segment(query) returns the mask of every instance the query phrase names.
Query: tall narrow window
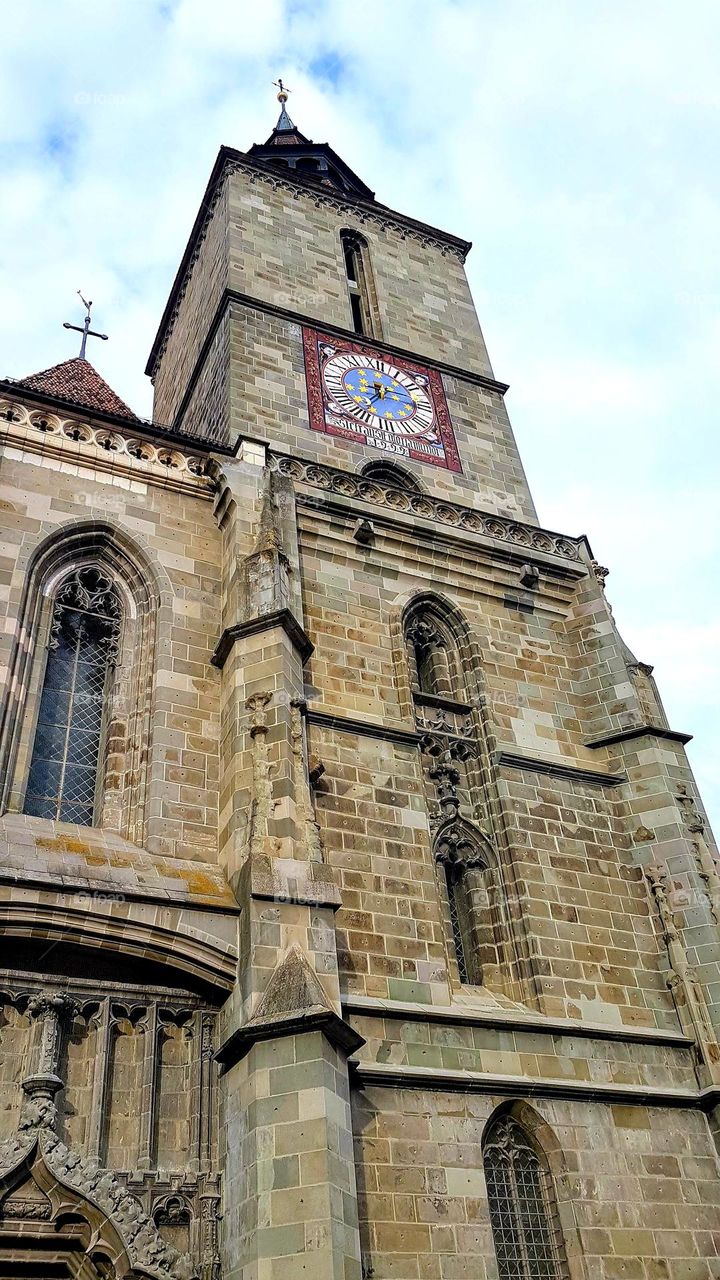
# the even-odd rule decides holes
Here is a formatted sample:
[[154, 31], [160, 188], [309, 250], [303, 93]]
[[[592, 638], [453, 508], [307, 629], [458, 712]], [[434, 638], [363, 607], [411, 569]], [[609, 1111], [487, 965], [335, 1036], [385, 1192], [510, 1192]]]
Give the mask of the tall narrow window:
[[464, 876], [464, 867], [447, 861], [444, 867], [449, 913], [458, 972], [461, 983], [465, 984], [476, 981], [476, 974], [470, 975], [473, 968], [472, 943], [466, 888], [463, 882]]
[[[449, 920], [460, 983], [483, 985], [487, 971], [493, 972], [498, 965], [499, 922], [494, 904], [495, 886], [492, 866], [482, 852], [482, 834], [455, 814], [442, 824], [436, 834], [434, 849], [445, 883]], [[433, 762], [429, 772], [437, 783], [440, 802], [446, 811], [455, 809], [455, 800], [450, 793], [456, 784], [457, 770], [441, 759]]]
[[491, 1127], [484, 1144], [483, 1155], [491, 1224], [498, 1266], [498, 1280], [567, 1280], [567, 1263], [550, 1172], [520, 1125], [510, 1116], [503, 1116]]
[[353, 329], [357, 334], [379, 337], [380, 335], [374, 322], [376, 310], [374, 304], [373, 289], [368, 258], [368, 246], [363, 237], [356, 232], [345, 230], [340, 233], [348, 290]]
[[452, 645], [434, 621], [421, 615], [416, 615], [406, 628], [406, 641], [408, 645], [412, 681], [415, 691], [421, 694], [449, 698], [453, 697], [456, 672], [450, 668], [456, 665], [451, 659]]
[[110, 672], [116, 656], [121, 617], [121, 602], [113, 582], [96, 566], [78, 568], [61, 583], [54, 600], [46, 665], [24, 806], [26, 814], [90, 826], [94, 819], [103, 728], [103, 714]]

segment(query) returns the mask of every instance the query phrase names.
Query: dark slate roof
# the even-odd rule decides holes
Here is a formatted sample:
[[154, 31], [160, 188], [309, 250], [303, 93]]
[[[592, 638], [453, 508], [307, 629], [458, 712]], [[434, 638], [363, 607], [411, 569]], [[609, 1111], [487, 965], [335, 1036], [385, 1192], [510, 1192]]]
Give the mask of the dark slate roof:
[[82, 407], [137, 420], [136, 415], [104, 380], [86, 359], [77, 357], [17, 381], [16, 386], [74, 403]]

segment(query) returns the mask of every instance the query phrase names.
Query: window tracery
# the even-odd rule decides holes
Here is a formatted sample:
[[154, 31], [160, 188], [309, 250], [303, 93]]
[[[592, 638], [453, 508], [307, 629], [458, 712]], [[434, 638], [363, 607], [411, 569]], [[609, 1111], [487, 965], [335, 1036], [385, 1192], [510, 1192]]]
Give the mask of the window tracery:
[[93, 824], [104, 726], [104, 713], [109, 677], [117, 658], [122, 618], [121, 598], [111, 578], [95, 565], [78, 568], [63, 580], [55, 595], [49, 631], [48, 650], [23, 810], [29, 815], [88, 825]]
[[497, 891], [495, 871], [490, 853], [481, 847], [478, 834], [464, 823], [451, 819], [437, 833], [435, 844], [435, 857], [442, 870], [447, 897], [448, 912], [460, 983], [479, 985], [483, 983], [487, 967], [498, 964], [498, 944], [499, 914], [497, 908]]
[[492, 1126], [482, 1147], [492, 1231], [498, 1267], [498, 1280], [567, 1280], [567, 1263], [550, 1171], [520, 1124], [511, 1115], [504, 1115]]
[[374, 480], [379, 483], [412, 492], [419, 493], [420, 489], [414, 478], [401, 468], [391, 463], [383, 461], [370, 462], [362, 468], [362, 478]]
[[413, 617], [406, 629], [406, 640], [413, 688], [417, 693], [451, 699], [456, 692], [457, 680], [457, 663], [448, 638], [432, 619], [418, 615]]
[[442, 604], [429, 597], [417, 599], [406, 612], [403, 629], [412, 703], [423, 755], [439, 893], [442, 900], [450, 962], [456, 965], [456, 977], [461, 983], [478, 985], [502, 981], [501, 965], [505, 955], [507, 939], [500, 874], [489, 829], [489, 811], [481, 753], [481, 735], [476, 713], [468, 698], [467, 652], [457, 634], [456, 618], [442, 613]]

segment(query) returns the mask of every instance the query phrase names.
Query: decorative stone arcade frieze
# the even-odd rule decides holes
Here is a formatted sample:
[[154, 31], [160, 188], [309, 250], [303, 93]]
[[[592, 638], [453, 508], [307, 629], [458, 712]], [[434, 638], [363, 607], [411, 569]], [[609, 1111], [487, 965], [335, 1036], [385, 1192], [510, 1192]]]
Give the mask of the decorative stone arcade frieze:
[[324, 465], [272, 453], [268, 457], [268, 467], [277, 474], [287, 476], [299, 483], [347, 498], [352, 498], [386, 508], [388, 512], [404, 513], [428, 520], [445, 527], [476, 534], [511, 545], [519, 551], [543, 553], [576, 562], [582, 561], [582, 539], [575, 539], [498, 515], [486, 513], [424, 493], [412, 492]]

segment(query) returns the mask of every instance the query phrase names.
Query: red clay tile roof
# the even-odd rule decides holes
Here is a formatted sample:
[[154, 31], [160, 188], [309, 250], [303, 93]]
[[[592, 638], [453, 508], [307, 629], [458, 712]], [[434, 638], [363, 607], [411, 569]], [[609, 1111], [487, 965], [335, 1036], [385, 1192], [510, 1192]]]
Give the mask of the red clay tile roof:
[[74, 358], [20, 380], [16, 385], [75, 403], [84, 407], [135, 419], [136, 415], [116, 394], [86, 359]]

